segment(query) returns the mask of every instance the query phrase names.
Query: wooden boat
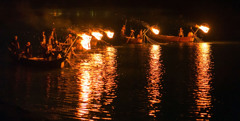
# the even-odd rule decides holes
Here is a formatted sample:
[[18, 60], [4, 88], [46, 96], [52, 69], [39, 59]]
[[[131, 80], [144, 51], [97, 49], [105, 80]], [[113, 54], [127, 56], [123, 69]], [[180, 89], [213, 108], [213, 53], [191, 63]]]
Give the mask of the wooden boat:
[[155, 34], [154, 39], [165, 42], [192, 42], [196, 39], [195, 38], [194, 36], [182, 37], [175, 36], [161, 35], [156, 35]]
[[61, 59], [50, 60], [46, 60], [43, 58], [39, 58], [36, 57], [32, 58], [20, 58], [16, 61], [19, 63], [27, 66], [35, 67], [48, 68], [60, 68], [62, 67], [62, 63], [66, 60], [66, 57], [60, 58]]
[[20, 64], [28, 67], [32, 67], [47, 68], [60, 68], [64, 65], [62, 65], [65, 60], [67, 59], [67, 57], [63, 57], [58, 59], [49, 60], [45, 60], [47, 59], [37, 57], [27, 58], [23, 56], [20, 56], [14, 55], [10, 53], [10, 55], [13, 60], [16, 64]]
[[143, 40], [141, 38], [129, 37], [125, 37], [125, 40], [127, 44], [142, 44]]

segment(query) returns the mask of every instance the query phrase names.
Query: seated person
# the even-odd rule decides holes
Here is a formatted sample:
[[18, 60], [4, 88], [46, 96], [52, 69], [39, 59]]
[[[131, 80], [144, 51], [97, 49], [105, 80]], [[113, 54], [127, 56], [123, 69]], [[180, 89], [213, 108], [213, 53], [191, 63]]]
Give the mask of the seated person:
[[52, 50], [54, 54], [54, 58], [53, 56], [54, 59], [58, 59], [63, 55], [62, 48], [62, 47], [56, 39], [54, 46], [53, 44], [53, 50]]
[[26, 46], [25, 47], [23, 53], [22, 51], [23, 55], [24, 56], [27, 58], [31, 58], [32, 56], [32, 47], [30, 42], [27, 42]]

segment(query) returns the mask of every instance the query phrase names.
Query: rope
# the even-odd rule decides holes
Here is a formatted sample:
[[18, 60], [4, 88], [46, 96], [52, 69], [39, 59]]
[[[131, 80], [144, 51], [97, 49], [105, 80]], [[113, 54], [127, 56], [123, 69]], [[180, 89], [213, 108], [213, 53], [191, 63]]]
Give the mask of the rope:
[[148, 39], [145, 39], [152, 44], [161, 44], [161, 43], [154, 40], [150, 38], [146, 35], [144, 36]]

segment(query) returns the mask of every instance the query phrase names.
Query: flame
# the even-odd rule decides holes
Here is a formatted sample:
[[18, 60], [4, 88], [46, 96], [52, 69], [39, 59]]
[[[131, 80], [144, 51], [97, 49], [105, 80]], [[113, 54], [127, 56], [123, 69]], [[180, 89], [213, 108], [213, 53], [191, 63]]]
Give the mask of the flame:
[[196, 25], [197, 28], [201, 29], [204, 33], [208, 33], [208, 32], [210, 28], [206, 26], [200, 25], [202, 26]]
[[105, 32], [109, 38], [113, 38], [114, 34], [114, 32], [110, 31], [105, 31]]
[[77, 35], [81, 37], [82, 37], [81, 43], [82, 47], [86, 49], [87, 50], [91, 49], [90, 42], [92, 38], [92, 36], [90, 36], [84, 33], [84, 34]]
[[158, 35], [160, 32], [160, 30], [155, 28], [151, 27], [151, 31], [155, 34]]
[[101, 40], [103, 36], [100, 32], [93, 32], [91, 33], [93, 37], [94, 36], [97, 40]]
[[205, 26], [201, 26], [199, 27], [203, 32], [208, 33], [208, 32], [210, 28], [209, 28]]

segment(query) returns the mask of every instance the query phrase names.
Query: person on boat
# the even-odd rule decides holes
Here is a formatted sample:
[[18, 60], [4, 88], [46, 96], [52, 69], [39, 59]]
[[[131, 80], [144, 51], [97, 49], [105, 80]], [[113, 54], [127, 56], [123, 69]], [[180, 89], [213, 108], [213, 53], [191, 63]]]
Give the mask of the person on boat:
[[56, 31], [55, 33], [55, 29], [54, 27], [49, 37], [48, 44], [48, 45], [50, 48], [51, 49], [52, 49], [52, 45], [55, 44], [56, 39], [57, 41]]
[[181, 27], [179, 31], [179, 37], [184, 37], [184, 35], [182, 27]]
[[44, 59], [45, 60], [49, 60], [47, 61], [52, 60], [52, 57], [54, 54], [50, 48], [51, 47], [47, 46], [45, 52], [44, 53], [44, 57], [43, 55]]
[[43, 31], [42, 34], [42, 43], [45, 44], [46, 44], [46, 38], [45, 31]]
[[128, 43], [131, 39], [135, 39], [134, 31], [135, 32], [132, 28], [131, 31], [129, 38], [128, 36], [128, 38], [126, 43]]
[[121, 35], [124, 36], [125, 36], [126, 26], [124, 24], [121, 30]]
[[69, 45], [71, 45], [73, 41], [73, 37], [72, 34], [69, 34], [66, 39], [66, 43]]
[[194, 41], [195, 36], [194, 36], [193, 32], [190, 31], [188, 34], [188, 37], [192, 38], [191, 39], [191, 41]]
[[40, 47], [38, 51], [39, 55], [39, 57], [44, 57], [45, 53], [47, 49], [47, 44], [42, 41], [40, 44]]
[[56, 51], [62, 51], [62, 48], [58, 41], [56, 39], [54, 46], [53, 44], [53, 49]]
[[8, 48], [11, 53], [18, 56], [20, 53], [20, 45], [18, 40], [18, 36], [16, 34], [14, 37], [14, 40], [10, 42], [10, 44]]
[[27, 58], [31, 58], [32, 56], [32, 47], [30, 42], [26, 42], [28, 43], [25, 45], [25, 48], [23, 52], [22, 52], [25, 57]]
[[54, 54], [53, 58], [56, 59], [61, 58], [61, 57], [63, 54], [62, 47], [56, 39], [54, 46], [53, 44], [53, 49], [52, 50]]
[[137, 35], [136, 43], [141, 44], [142, 42], [142, 38], [140, 34]]
[[142, 28], [139, 33], [141, 39], [142, 37], [143, 39], [143, 33]]

